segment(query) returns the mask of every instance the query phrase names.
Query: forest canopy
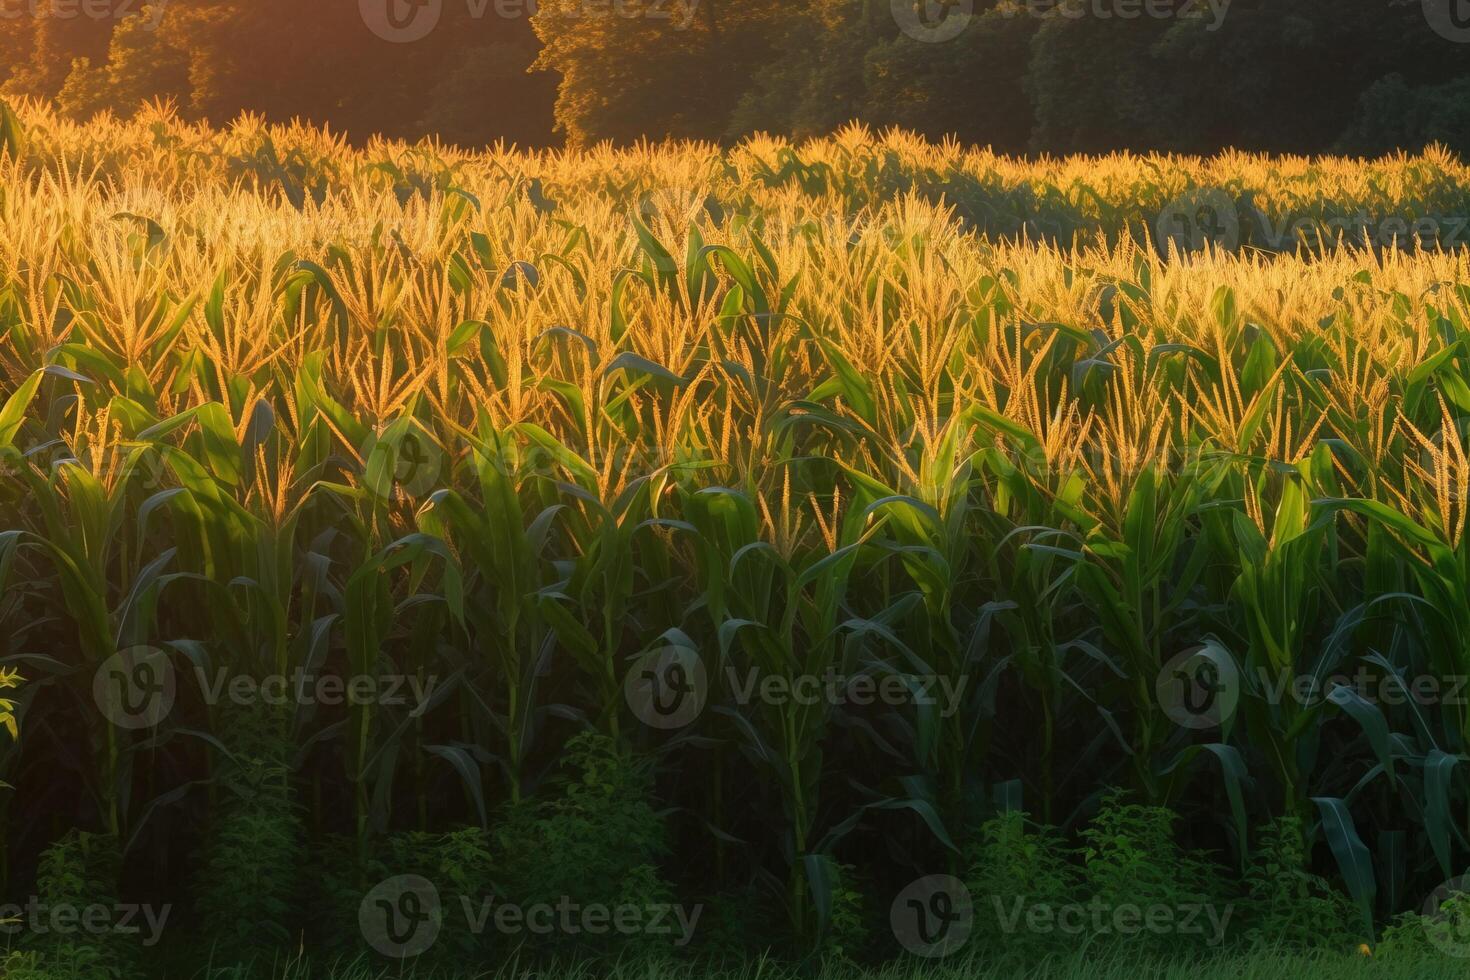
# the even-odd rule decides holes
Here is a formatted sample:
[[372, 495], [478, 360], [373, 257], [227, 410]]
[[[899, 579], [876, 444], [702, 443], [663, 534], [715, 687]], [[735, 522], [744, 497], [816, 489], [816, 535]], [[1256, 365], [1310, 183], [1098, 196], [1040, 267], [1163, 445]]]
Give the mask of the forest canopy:
[[224, 123], [245, 111], [327, 125], [358, 140], [374, 133], [409, 138], [431, 135], [471, 147], [501, 140], [534, 146], [673, 137], [727, 142], [760, 131], [798, 137], [831, 131], [852, 120], [1021, 153], [1091, 153], [1122, 149], [1201, 153], [1232, 147], [1253, 151], [1377, 153], [1440, 143], [1462, 153], [1470, 148], [1470, 22], [1457, 15], [1464, 0], [951, 0], [739, 0], [157, 0], [0, 0], [0, 95], [47, 98], [78, 119], [109, 111], [125, 117], [150, 100], [171, 101], [185, 117]]

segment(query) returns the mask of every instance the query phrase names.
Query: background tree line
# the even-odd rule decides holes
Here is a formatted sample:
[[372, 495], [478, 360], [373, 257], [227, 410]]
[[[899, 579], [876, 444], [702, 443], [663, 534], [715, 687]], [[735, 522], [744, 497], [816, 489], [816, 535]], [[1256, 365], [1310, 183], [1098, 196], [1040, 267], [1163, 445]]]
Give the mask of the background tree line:
[[[1223, 10], [1176, 0], [1176, 17], [1141, 15], [1143, 0], [1057, 0], [1076, 7], [1045, 12], [1039, 0], [828, 0], [540, 0], [534, 11], [498, 0], [385, 0], [394, 3], [443, 3], [438, 26], [422, 41], [394, 44], [373, 34], [353, 0], [174, 0], [148, 9], [131, 0], [98, 0], [88, 14], [80, 0], [0, 0], [0, 92], [48, 97], [79, 118], [107, 109], [124, 115], [145, 99], [171, 98], [185, 115], [223, 122], [243, 110], [331, 125], [359, 138], [375, 132], [408, 138], [431, 133], [471, 146], [503, 139], [530, 146], [670, 136], [727, 141], [758, 131], [799, 135], [826, 132], [851, 120], [904, 127], [1015, 152], [1098, 152], [1119, 149], [1207, 152], [1230, 146], [1260, 151], [1373, 153], [1440, 142], [1462, 152], [1470, 148], [1470, 28], [1462, 44], [1431, 27], [1432, 12], [1466, 0], [1234, 0]], [[900, 22], [928, 24], [964, 17], [958, 37], [934, 44], [900, 30]]]

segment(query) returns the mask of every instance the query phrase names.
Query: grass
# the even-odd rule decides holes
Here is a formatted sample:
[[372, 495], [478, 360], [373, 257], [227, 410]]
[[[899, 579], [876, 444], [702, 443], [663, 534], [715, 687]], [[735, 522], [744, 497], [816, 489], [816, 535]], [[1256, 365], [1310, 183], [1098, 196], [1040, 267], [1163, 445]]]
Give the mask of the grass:
[[[1459, 976], [1467, 972], [1448, 969], [1442, 962], [1433, 964], [1411, 961], [1379, 963], [1366, 956], [1279, 954], [1266, 952], [1175, 963], [1119, 956], [1099, 957], [1080, 952], [1029, 967], [1004, 967], [971, 960], [943, 961], [935, 964], [912, 961], [874, 969], [838, 965], [796, 972], [778, 965], [757, 961], [737, 967], [710, 967], [636, 966], [540, 968], [530, 973], [511, 965], [494, 972], [454, 975], [465, 978], [545, 977], [567, 980], [786, 980], [813, 978], [820, 980], [1003, 980], [1010, 978], [1037, 980], [1300, 980], [1417, 980], [1431, 970], [1435, 976]], [[348, 967], [329, 971], [330, 980], [370, 980], [374, 978], [411, 977], [417, 974], [364, 967]], [[286, 969], [274, 975], [284, 980], [303, 980], [312, 974]]]

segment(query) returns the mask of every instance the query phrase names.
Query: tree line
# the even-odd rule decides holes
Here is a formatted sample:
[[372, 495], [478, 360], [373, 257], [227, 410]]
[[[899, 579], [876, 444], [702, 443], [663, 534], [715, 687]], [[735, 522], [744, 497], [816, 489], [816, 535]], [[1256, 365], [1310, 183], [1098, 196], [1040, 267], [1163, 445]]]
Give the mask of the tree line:
[[1461, 0], [1000, 0], [530, 0], [160, 0], [0, 0], [0, 94], [47, 98], [80, 119], [106, 110], [125, 115], [149, 99], [171, 100], [184, 115], [220, 124], [249, 109], [276, 120], [303, 119], [361, 138], [373, 133], [412, 138], [431, 134], [469, 147], [503, 140], [529, 147], [670, 137], [730, 142], [758, 131], [797, 136], [827, 132], [855, 119], [875, 127], [897, 126], [1017, 153], [1080, 153], [1126, 149], [1204, 153], [1227, 147], [1286, 153], [1377, 153], [1438, 142], [1462, 152], [1470, 148], [1470, 25]]

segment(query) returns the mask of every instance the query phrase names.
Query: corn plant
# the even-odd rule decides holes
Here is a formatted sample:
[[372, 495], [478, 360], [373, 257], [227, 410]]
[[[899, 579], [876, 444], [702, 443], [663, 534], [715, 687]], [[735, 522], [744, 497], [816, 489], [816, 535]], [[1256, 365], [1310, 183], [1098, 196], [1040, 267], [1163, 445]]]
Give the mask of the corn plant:
[[[0, 109], [0, 666], [6, 888], [21, 889], [43, 850], [80, 833], [114, 852], [127, 884], [221, 889], [222, 857], [250, 844], [241, 798], [288, 830], [271, 853], [296, 854], [298, 827], [329, 891], [364, 891], [406, 843], [452, 833], [477, 855], [504, 839], [536, 840], [568, 746], [625, 773], [614, 812], [662, 822], [632, 837], [670, 841], [669, 865], [646, 880], [760, 909], [793, 951], [847, 949], [860, 906], [892, 883], [962, 866], [1009, 811], [1075, 828], [1124, 784], [1162, 827], [1169, 806], [1185, 844], [1256, 868], [1263, 844], [1354, 899], [1366, 933], [1465, 864], [1469, 707], [1450, 694], [1470, 663], [1470, 576], [1465, 542], [1470, 319], [1465, 251], [1334, 241], [1329, 222], [1362, 211], [1407, 218], [1465, 213], [1470, 169], [1441, 151], [1381, 160], [1137, 157], [1018, 160], [902, 134], [851, 130], [798, 144], [757, 136], [730, 148], [685, 144], [539, 152], [345, 140], [249, 117], [222, 131], [169, 113], [75, 124], [31, 103]], [[1275, 224], [1305, 218], [1309, 248], [1258, 240], [1184, 253], [1156, 233], [1173, 200], [1217, 192]], [[194, 678], [246, 683], [295, 676], [412, 679], [423, 702], [224, 704]], [[114, 725], [93, 687], [114, 656], [156, 649], [179, 683], [170, 712], [140, 729]], [[1184, 650], [1240, 677], [1235, 708], [1206, 729], [1180, 724], [1160, 694], [1160, 673]], [[629, 692], [645, 656], [667, 650], [704, 673], [700, 712], [676, 731], [646, 723]], [[271, 934], [295, 936], [286, 874], [261, 906]], [[209, 872], [191, 878], [166, 859], [202, 842]], [[574, 850], [597, 836], [563, 813]], [[215, 917], [236, 906], [214, 894], [196, 903]], [[852, 700], [867, 685], [890, 693], [875, 704]]]

